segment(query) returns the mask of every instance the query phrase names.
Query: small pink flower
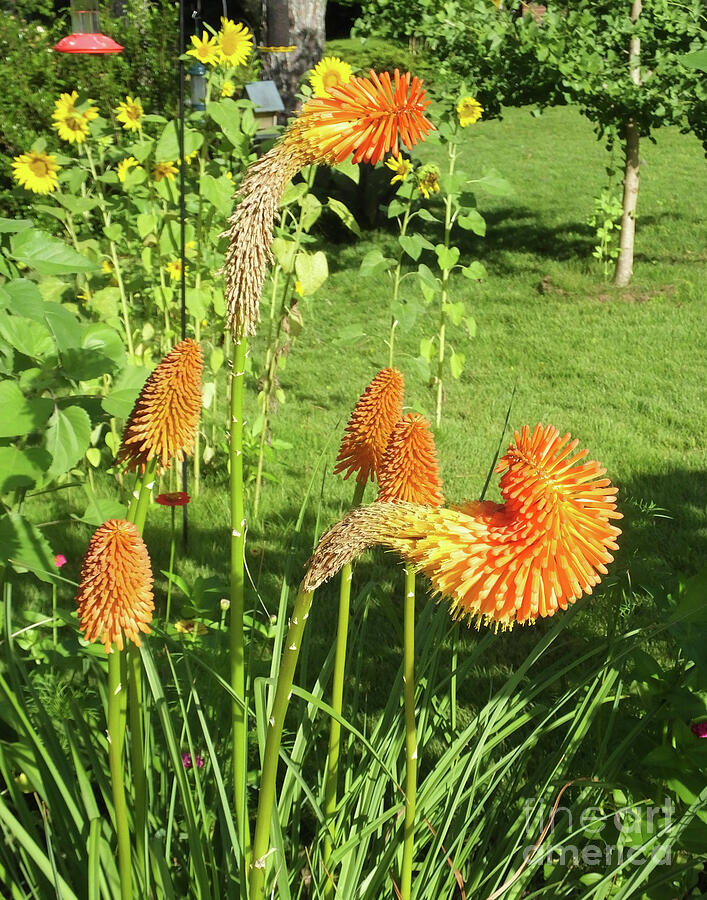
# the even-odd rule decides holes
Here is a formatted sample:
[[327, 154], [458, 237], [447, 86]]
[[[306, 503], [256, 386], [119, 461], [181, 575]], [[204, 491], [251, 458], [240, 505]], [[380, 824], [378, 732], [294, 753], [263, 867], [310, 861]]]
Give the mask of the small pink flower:
[[57, 568], [60, 568], [65, 565], [67, 561], [66, 557], [62, 554], [58, 554], [54, 556], [54, 563]]
[[695, 723], [690, 726], [693, 733], [696, 737], [701, 738], [707, 738], [707, 719], [706, 721]]
[[185, 769], [191, 769], [194, 765], [199, 769], [203, 768], [204, 764], [204, 758], [198, 754], [196, 754], [193, 761], [191, 754], [187, 752], [182, 754], [182, 762]]

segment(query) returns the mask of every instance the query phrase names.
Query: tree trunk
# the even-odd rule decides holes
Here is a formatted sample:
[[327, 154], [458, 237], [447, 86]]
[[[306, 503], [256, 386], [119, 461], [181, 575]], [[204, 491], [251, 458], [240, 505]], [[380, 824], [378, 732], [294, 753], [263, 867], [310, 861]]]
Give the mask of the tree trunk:
[[[635, 233], [635, 222], [639, 184], [639, 127], [630, 119], [626, 124], [624, 136], [625, 145], [625, 164], [623, 201], [619, 253], [616, 264], [614, 282], [615, 286], [624, 287], [630, 283], [633, 272], [633, 264]], [[640, 64], [640, 38], [633, 36], [630, 41], [629, 48], [630, 79], [637, 85], [641, 85]], [[635, 22], [642, 12], [642, 0], [632, 0], [631, 21]]]
[[[299, 82], [303, 74], [320, 60], [323, 54], [325, 39], [325, 18], [326, 0], [267, 0], [267, 45], [272, 46], [292, 45], [296, 48], [292, 52], [264, 54], [264, 77], [274, 80], [288, 112], [294, 111], [296, 106], [296, 94]], [[289, 9], [288, 35], [284, 34], [284, 7]]]

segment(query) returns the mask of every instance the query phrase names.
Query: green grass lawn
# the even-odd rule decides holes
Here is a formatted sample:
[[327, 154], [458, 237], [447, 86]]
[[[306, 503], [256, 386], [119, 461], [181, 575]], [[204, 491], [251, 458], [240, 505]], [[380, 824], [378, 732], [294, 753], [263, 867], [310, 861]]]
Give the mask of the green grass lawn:
[[[635, 275], [631, 288], [619, 292], [605, 282], [600, 265], [591, 256], [593, 233], [585, 223], [604, 184], [607, 155], [585, 119], [574, 109], [556, 108], [537, 118], [525, 110], [509, 110], [504, 120], [481, 123], [464, 131], [458, 169], [474, 179], [492, 167], [513, 183], [514, 193], [506, 197], [478, 195], [478, 204], [489, 225], [485, 239], [458, 231], [463, 263], [480, 258], [489, 272], [483, 284], [454, 277], [451, 298], [465, 298], [479, 325], [474, 340], [452, 328], [449, 344], [466, 354], [467, 366], [459, 382], [448, 382], [443, 421], [436, 435], [447, 500], [452, 503], [479, 496], [497, 447], [514, 385], [516, 390], [509, 426], [549, 422], [577, 437], [620, 488], [619, 505], [624, 514], [621, 551], [598, 595], [576, 621], [588, 631], [602, 628], [606, 612], [629, 596], [648, 619], [656, 617], [649, 599], [699, 567], [705, 555], [707, 516], [703, 505], [705, 484], [703, 355], [705, 231], [695, 199], [694, 183], [704, 162], [699, 142], [670, 128], [658, 133], [656, 145], [644, 140]], [[249, 522], [248, 561], [253, 584], [249, 602], [260, 615], [276, 611], [288, 549], [293, 545], [293, 580], [301, 571], [317, 535], [347, 510], [354, 486], [330, 475], [342, 431], [357, 397], [376, 372], [387, 364], [389, 283], [358, 276], [360, 260], [374, 246], [394, 253], [396, 233], [380, 228], [355, 241], [338, 232], [320, 235], [329, 259], [331, 277], [304, 309], [305, 326], [279, 375], [286, 397], [273, 419], [272, 437], [291, 443], [292, 451], [278, 451], [267, 466], [280, 482], [266, 484], [259, 520]], [[228, 493], [223, 456], [205, 470], [202, 494], [190, 505], [189, 550], [178, 566], [188, 582], [197, 574], [227, 576]], [[433, 309], [399, 336], [395, 363], [406, 375], [406, 406], [432, 416], [435, 398], [415, 363], [420, 337], [436, 332]], [[50, 532], [53, 546], [72, 559], [65, 572], [74, 578], [91, 529], [66, 522], [67, 508], [61, 509]], [[169, 511], [155, 506], [148, 521], [146, 536], [156, 573], [167, 568]], [[357, 582], [375, 577], [385, 595], [398, 575], [393, 559], [375, 553], [361, 564]], [[335, 586], [322, 592], [322, 643], [333, 625]], [[310, 478], [314, 484], [301, 535], [293, 538], [294, 523]], [[439, 144], [427, 144], [418, 151], [422, 160], [444, 162]], [[346, 329], [366, 332], [353, 343], [339, 336]], [[250, 393], [250, 416], [256, 415], [254, 381]], [[165, 582], [158, 577], [158, 602], [162, 602]], [[35, 518], [46, 521], [46, 511], [34, 507]], [[65, 491], [61, 501], [72, 504], [72, 491]], [[441, 237], [430, 230], [425, 235], [435, 243]], [[488, 496], [497, 496], [494, 476]], [[406, 290], [420, 290], [410, 278]]]

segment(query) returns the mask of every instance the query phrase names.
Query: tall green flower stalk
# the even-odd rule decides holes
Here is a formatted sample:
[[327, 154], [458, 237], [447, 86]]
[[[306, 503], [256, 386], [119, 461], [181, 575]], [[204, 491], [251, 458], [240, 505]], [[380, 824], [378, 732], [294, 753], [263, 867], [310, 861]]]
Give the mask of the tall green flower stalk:
[[415, 712], [415, 679], [414, 670], [415, 648], [415, 570], [408, 564], [405, 569], [404, 633], [403, 681], [404, 687], [405, 744], [406, 752], [405, 803], [404, 838], [400, 891], [402, 900], [410, 900], [412, 884], [412, 869], [414, 857], [414, 837], [417, 779], [417, 742]]
[[[131, 642], [127, 649], [127, 663], [128, 711], [130, 742], [130, 753], [134, 794], [134, 818], [138, 864], [140, 871], [144, 870], [146, 859], [147, 798], [144, 746], [145, 736], [143, 698], [143, 678], [141, 658], [139, 648]], [[142, 535], [153, 489], [157, 465], [154, 458], [148, 463], [145, 473], [137, 479], [136, 486], [128, 516], [128, 521], [134, 522], [139, 534]]]
[[[325, 898], [334, 897], [334, 883], [329, 870], [329, 863], [335, 838], [333, 826], [333, 818], [336, 811], [341, 733], [341, 723], [332, 716], [330, 723], [330, 730], [325, 779], [325, 799], [324, 810], [328, 825], [324, 844], [323, 861], [329, 875], [324, 892]], [[343, 693], [345, 673], [352, 576], [352, 564], [344, 564], [340, 574], [340, 588], [336, 644], [331, 703], [332, 709], [341, 716], [343, 704]], [[365, 489], [365, 482], [357, 482], [351, 508], [360, 507]]]
[[108, 657], [108, 727], [109, 761], [116, 830], [118, 842], [118, 866], [120, 878], [120, 900], [133, 900], [132, 884], [131, 846], [125, 787], [125, 775], [123, 763], [123, 751], [126, 719], [125, 662], [125, 654], [114, 648]]
[[276, 783], [278, 763], [283, 728], [305, 627], [312, 601], [314, 592], [300, 587], [294, 605], [287, 634], [276, 687], [275, 695], [267, 729], [261, 776], [259, 798], [249, 877], [250, 900], [265, 900], [265, 881], [269, 843], [271, 818], [276, 795]]
[[236, 698], [232, 702], [232, 752], [234, 779], [234, 800], [237, 828], [244, 861], [248, 860], [250, 848], [250, 830], [248, 818], [247, 787], [247, 716], [244, 639], [245, 540], [246, 524], [244, 508], [243, 461], [243, 400], [247, 339], [242, 335], [234, 339], [231, 381], [230, 433], [230, 501], [231, 523], [230, 600], [230, 683]]

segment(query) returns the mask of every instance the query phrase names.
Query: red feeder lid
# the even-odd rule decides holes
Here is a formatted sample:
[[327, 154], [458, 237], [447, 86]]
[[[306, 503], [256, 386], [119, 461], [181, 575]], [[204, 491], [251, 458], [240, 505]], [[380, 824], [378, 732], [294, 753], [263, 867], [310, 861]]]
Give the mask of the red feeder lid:
[[124, 48], [108, 36], [98, 33], [75, 33], [61, 39], [53, 48], [56, 52], [71, 53], [100, 54], [121, 52]]

